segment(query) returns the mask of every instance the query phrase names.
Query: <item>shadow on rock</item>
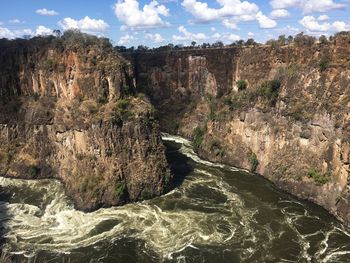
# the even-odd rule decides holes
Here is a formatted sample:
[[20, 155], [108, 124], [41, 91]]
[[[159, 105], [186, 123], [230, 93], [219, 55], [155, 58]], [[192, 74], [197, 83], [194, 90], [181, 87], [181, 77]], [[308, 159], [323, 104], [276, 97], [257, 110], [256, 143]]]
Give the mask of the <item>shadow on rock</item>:
[[177, 187], [180, 186], [185, 179], [187, 175], [189, 175], [193, 170], [192, 166], [188, 163], [190, 159], [181, 153], [180, 154], [179, 150], [181, 146], [179, 144], [172, 142], [167, 141], [163, 143], [166, 145], [167, 150], [166, 151], [166, 157], [170, 167], [172, 174], [173, 172], [174, 178], [173, 187]]

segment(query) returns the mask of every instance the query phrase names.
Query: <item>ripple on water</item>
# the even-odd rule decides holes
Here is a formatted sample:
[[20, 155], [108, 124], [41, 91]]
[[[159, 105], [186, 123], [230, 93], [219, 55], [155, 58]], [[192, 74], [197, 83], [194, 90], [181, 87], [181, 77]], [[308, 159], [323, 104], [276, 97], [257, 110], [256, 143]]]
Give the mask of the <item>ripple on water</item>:
[[[271, 185], [254, 187], [254, 176], [237, 173], [237, 169], [201, 160], [193, 151], [189, 142], [180, 138], [167, 135], [167, 139], [182, 143], [181, 152], [193, 160], [191, 164], [193, 170], [186, 178], [180, 187], [163, 196], [148, 201], [86, 213], [75, 210], [65, 195], [61, 183], [51, 180], [29, 181], [0, 178], [0, 185], [14, 193], [7, 202], [0, 202], [0, 220], [4, 225], [8, 242], [5, 247], [9, 251], [43, 258], [48, 257], [61, 263], [62, 258], [70, 259], [74, 262], [85, 262], [90, 259], [99, 262], [157, 262], [162, 261], [177, 262], [345, 262], [349, 257], [350, 236], [347, 230], [341, 228], [340, 224], [332, 219], [319, 217], [321, 212], [316, 213], [305, 204], [278, 193]], [[233, 180], [225, 179], [234, 176], [238, 176]]]

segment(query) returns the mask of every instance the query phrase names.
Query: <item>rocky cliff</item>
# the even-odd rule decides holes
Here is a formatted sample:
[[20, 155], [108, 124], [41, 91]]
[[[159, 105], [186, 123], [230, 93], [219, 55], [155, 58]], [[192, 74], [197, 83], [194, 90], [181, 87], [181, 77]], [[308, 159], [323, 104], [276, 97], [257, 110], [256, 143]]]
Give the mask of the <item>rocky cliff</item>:
[[145, 96], [137, 96], [130, 64], [115, 52], [107, 40], [68, 31], [60, 38], [35, 38], [30, 40], [0, 41], [0, 175], [32, 179], [47, 178], [58, 178], [65, 184], [67, 193], [73, 200], [77, 207], [84, 210], [91, 210], [101, 207], [122, 204], [126, 202], [146, 199], [164, 192], [171, 180], [157, 122], [154, 119], [154, 110]]
[[137, 85], [150, 96], [159, 113], [162, 128], [170, 132], [176, 132], [193, 140], [194, 145], [199, 153], [210, 160], [222, 162], [254, 171], [264, 176], [281, 188], [301, 198], [308, 199], [323, 206], [345, 223], [350, 226], [350, 183], [349, 168], [350, 132], [350, 37], [346, 35], [338, 35], [333, 43], [278, 46], [241, 47], [218, 49], [136, 53], [132, 57], [136, 73]]

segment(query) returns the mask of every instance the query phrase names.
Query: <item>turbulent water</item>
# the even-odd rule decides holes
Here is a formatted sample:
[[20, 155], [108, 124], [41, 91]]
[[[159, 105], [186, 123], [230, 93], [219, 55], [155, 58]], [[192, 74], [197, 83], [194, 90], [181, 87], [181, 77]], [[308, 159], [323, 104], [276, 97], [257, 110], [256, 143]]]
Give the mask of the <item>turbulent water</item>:
[[263, 262], [350, 262], [350, 232], [324, 210], [317, 206], [307, 202], [303, 202], [277, 190], [267, 181], [259, 177], [234, 168], [201, 160], [193, 151], [189, 142], [181, 138], [164, 134], [163, 139], [168, 142], [168, 159], [177, 178], [177, 187], [168, 194], [151, 200], [119, 207], [101, 209], [92, 213], [84, 213], [74, 209], [71, 202], [64, 194], [63, 186], [55, 180], [30, 181], [0, 178], [1, 189], [0, 218], [3, 236], [5, 241], [4, 250], [15, 255], [16, 260], [25, 259], [29, 262]]

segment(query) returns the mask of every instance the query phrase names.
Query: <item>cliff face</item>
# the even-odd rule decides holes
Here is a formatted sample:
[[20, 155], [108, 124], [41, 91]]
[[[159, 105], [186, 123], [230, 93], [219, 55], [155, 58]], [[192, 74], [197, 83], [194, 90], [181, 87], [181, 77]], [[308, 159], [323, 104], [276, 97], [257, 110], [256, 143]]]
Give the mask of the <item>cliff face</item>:
[[[350, 128], [350, 38], [346, 36], [339, 36], [334, 43], [325, 45], [299, 46], [234, 48], [137, 54], [134, 58], [136, 72], [137, 84], [149, 95], [160, 112], [160, 120], [163, 128], [170, 132], [176, 132], [193, 140], [195, 146], [201, 155], [212, 160], [226, 163], [258, 172], [283, 189], [299, 197], [311, 200], [323, 206], [350, 226], [350, 178], [349, 174]], [[237, 85], [237, 80], [245, 80], [246, 88], [242, 85]]]
[[43, 178], [58, 178], [65, 184], [67, 194], [71, 196], [78, 208], [90, 211], [99, 207], [122, 204], [126, 202], [145, 199], [163, 193], [169, 185], [171, 178], [165, 156], [165, 150], [161, 140], [157, 122], [153, 119], [153, 108], [146, 98], [133, 96], [135, 89], [130, 65], [113, 50], [105, 41], [81, 34], [64, 35], [62, 39], [51, 38], [13, 41], [1, 40], [0, 49], [1, 80], [0, 85], [0, 175], [32, 179]]

